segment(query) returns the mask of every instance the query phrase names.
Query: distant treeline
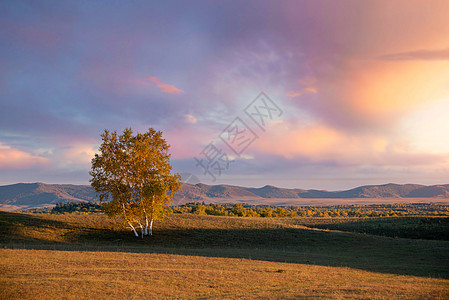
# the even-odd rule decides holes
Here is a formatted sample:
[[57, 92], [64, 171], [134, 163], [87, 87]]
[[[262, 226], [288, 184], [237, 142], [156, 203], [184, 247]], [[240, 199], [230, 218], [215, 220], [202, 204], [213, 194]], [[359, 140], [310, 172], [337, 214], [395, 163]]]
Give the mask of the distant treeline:
[[[240, 204], [223, 204], [189, 203], [168, 208], [169, 212], [182, 214], [189, 213], [201, 215], [233, 216], [246, 217], [384, 217], [426, 215], [431, 216], [449, 216], [449, 205], [426, 203], [377, 204], [369, 205], [346, 205], [324, 206], [319, 207], [313, 206], [295, 206], [281, 207]], [[53, 214], [74, 213], [96, 213], [103, 212], [101, 204], [90, 202], [69, 202], [67, 203], [59, 203], [48, 212]]]
[[173, 213], [190, 213], [204, 215], [235, 216], [248, 217], [380, 217], [403, 216], [424, 215], [445, 216], [449, 216], [449, 205], [444, 205], [429, 203], [384, 204], [366, 205], [342, 205], [315, 207], [316, 206], [292, 206], [284, 207], [256, 206], [241, 204], [230, 204], [226, 205], [198, 203], [188, 203], [188, 204], [172, 207], [171, 209]]
[[59, 203], [49, 211], [53, 214], [74, 213], [93, 213], [104, 212], [103, 208], [102, 208], [101, 204], [96, 203], [92, 202], [69, 202], [65, 203]]
[[247, 217], [297, 217], [298, 215], [296, 210], [289, 208], [280, 207], [260, 206], [254, 206], [252, 207], [240, 204], [229, 205], [211, 204], [191, 203], [174, 207], [170, 209], [175, 213], [190, 213], [202, 215], [234, 216]]

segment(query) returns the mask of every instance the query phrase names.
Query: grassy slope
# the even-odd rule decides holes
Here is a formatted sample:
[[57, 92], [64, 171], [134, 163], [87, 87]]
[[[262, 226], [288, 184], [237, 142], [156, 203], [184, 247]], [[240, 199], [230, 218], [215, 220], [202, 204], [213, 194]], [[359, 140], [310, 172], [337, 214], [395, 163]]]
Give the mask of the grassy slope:
[[443, 299], [449, 296], [447, 280], [385, 274], [351, 269], [300, 264], [267, 262], [252, 260], [179, 255], [123, 253], [117, 252], [78, 252], [5, 249], [0, 252], [2, 276], [0, 283], [3, 298], [37, 299], [48, 298], [90, 299], [101, 298], [127, 299], [172, 298], [235, 298], [239, 297], [290, 298], [306, 297], [347, 298], [418, 298], [438, 298]]
[[[15, 296], [22, 298], [46, 296], [49, 290], [58, 297], [77, 297], [81, 294], [88, 298], [102, 292], [111, 297], [145, 296], [178, 297], [225, 297], [244, 296], [267, 297], [271, 295], [282, 297], [313, 296], [362, 298], [367, 297], [389, 298], [393, 297], [440, 298], [449, 298], [449, 242], [442, 240], [416, 240], [316, 229], [310, 227], [334, 226], [339, 223], [331, 219], [255, 219], [186, 215], [171, 215], [163, 222], [156, 223], [154, 237], [142, 240], [133, 238], [129, 231], [123, 229], [103, 215], [45, 215], [19, 214], [0, 212], [0, 244], [8, 249], [0, 250], [0, 271], [3, 275], [0, 279], [0, 289], [4, 298]], [[391, 219], [380, 219], [378, 225], [392, 223], [388, 228], [396, 226]], [[360, 231], [357, 225], [340, 230]], [[407, 221], [413, 227], [424, 219], [416, 219], [415, 223]], [[347, 220], [340, 223], [348, 227]], [[23, 249], [47, 249], [41, 251]]]

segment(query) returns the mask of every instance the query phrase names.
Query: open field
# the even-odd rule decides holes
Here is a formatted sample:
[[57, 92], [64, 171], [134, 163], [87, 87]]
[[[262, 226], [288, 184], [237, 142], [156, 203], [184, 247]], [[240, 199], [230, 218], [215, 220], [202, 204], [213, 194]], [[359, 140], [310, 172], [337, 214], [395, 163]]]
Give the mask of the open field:
[[248, 298], [252, 297], [277, 298], [319, 297], [334, 298], [413, 298], [420, 299], [429, 298], [444, 299], [449, 295], [447, 280], [371, 272], [341, 267], [329, 267], [306, 264], [282, 263], [254, 260], [151, 253], [139, 254], [135, 253], [22, 250], [3, 249], [0, 253], [2, 277], [1, 284], [2, 298], [6, 299], [53, 298], [67, 298], [72, 299], [89, 298], [142, 299], [155, 298]]
[[[341, 298], [421, 298], [444, 299], [449, 298], [449, 243], [447, 239], [448, 219], [423, 217], [367, 219], [287, 218], [247, 218], [186, 215], [170, 215], [165, 221], [155, 223], [154, 237], [135, 239], [128, 230], [101, 214], [85, 215], [53, 215], [23, 214], [0, 212], [0, 289], [2, 298], [70, 298], [91, 298], [95, 296], [118, 298], [158, 297], [163, 298], [233, 298], [237, 297], [272, 298], [324, 297]], [[395, 229], [399, 226], [403, 232], [415, 231], [415, 239], [397, 237]]]

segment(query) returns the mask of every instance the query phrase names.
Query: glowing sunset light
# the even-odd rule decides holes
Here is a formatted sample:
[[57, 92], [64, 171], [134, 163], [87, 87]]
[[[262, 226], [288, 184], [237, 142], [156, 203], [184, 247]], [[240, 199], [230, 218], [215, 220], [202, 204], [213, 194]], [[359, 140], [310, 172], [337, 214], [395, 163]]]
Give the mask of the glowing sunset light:
[[410, 114], [403, 120], [401, 128], [407, 134], [410, 141], [410, 146], [413, 150], [428, 153], [438, 153], [442, 154], [449, 153], [449, 134], [443, 134], [445, 133], [449, 133], [449, 98], [442, 100], [433, 102], [423, 106], [417, 111]]

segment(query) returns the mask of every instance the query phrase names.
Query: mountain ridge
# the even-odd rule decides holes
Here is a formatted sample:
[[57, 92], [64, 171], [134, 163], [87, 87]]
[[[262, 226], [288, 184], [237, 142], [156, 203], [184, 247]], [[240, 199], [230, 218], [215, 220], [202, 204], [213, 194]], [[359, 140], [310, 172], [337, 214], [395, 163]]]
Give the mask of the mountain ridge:
[[[449, 199], [449, 184], [435, 185], [405, 184], [397, 184], [391, 183], [380, 185], [366, 185], [347, 190], [335, 191], [320, 190], [314, 189], [284, 188], [268, 185], [258, 188], [229, 185], [209, 185], [201, 183], [195, 184], [183, 183], [181, 188], [176, 194], [172, 204], [176, 205], [188, 202], [198, 202], [198, 201], [223, 203], [242, 202], [272, 203], [275, 199], [280, 203], [288, 203], [289, 201], [279, 202], [280, 200], [323, 199], [384, 199], [393, 198], [397, 199], [418, 198], [426, 198]], [[90, 185], [57, 184], [48, 184], [37, 182], [35, 183], [19, 183], [0, 186], [0, 209], [7, 210], [15, 210], [55, 206], [56, 203], [73, 201], [78, 202], [97, 201], [96, 193]]]

